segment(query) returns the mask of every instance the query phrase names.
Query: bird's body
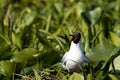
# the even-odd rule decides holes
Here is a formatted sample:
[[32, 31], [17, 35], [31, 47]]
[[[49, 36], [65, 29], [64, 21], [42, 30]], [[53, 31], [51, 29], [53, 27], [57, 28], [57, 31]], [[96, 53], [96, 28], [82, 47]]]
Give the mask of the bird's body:
[[71, 44], [69, 51], [65, 53], [62, 59], [62, 65], [66, 70], [67, 68], [68, 72], [72, 73], [73, 72], [79, 72], [80, 70], [80, 66], [83, 65], [84, 61], [88, 61], [87, 57], [85, 56], [82, 50], [81, 46], [82, 44], [80, 39], [79, 41], [75, 43], [76, 42], [72, 41]]

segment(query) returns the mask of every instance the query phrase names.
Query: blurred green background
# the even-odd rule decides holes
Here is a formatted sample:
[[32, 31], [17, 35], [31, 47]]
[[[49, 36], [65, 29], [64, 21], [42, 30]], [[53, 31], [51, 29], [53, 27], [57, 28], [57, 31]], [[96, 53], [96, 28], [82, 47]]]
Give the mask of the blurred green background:
[[[120, 52], [120, 0], [0, 0], [0, 80], [57, 80], [86, 80], [84, 79], [91, 80], [120, 80], [120, 56], [119, 58]], [[75, 32], [80, 32], [82, 36], [82, 44], [83, 50], [90, 61], [90, 65], [86, 64], [85, 67], [84, 72], [70, 74], [63, 70], [61, 66], [61, 59], [64, 53], [68, 51], [70, 46], [70, 39], [69, 34]]]

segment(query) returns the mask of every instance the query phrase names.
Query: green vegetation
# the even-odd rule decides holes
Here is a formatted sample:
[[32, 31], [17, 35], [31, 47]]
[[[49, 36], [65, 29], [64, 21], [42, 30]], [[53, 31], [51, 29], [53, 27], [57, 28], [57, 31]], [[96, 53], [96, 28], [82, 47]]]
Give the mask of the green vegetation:
[[[0, 80], [83, 80], [84, 76], [88, 80], [119, 80], [120, 78], [120, 40], [120, 0], [79, 0], [24, 0], [0, 0]], [[89, 60], [89, 64], [86, 63], [84, 66], [83, 72], [78, 73], [74, 73], [71, 75], [64, 70], [61, 66], [61, 59], [64, 53], [69, 49], [70, 43], [70, 38], [68, 35], [73, 32], [80, 32], [82, 35], [83, 50], [87, 56]]]

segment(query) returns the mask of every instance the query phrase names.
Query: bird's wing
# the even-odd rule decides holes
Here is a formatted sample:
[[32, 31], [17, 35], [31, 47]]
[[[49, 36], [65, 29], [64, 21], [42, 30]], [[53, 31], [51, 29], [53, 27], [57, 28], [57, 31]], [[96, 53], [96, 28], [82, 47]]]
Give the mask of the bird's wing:
[[67, 60], [68, 52], [66, 52], [62, 58], [62, 65], [64, 68]]
[[68, 56], [68, 52], [66, 52], [62, 58], [62, 62], [66, 61], [66, 56]]

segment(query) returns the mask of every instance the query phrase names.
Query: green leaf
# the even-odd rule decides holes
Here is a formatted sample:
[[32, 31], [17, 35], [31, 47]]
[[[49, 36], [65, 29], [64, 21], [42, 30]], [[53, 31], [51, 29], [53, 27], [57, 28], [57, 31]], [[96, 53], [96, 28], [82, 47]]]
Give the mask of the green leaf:
[[[116, 70], [120, 70], [120, 55], [118, 56], [114, 59], [114, 66]], [[110, 68], [112, 69], [111, 66]]]
[[92, 25], [93, 24], [94, 24], [100, 19], [102, 11], [100, 7], [95, 8], [93, 11], [91, 11], [89, 12]]
[[9, 26], [10, 22], [12, 22], [12, 20], [10, 16], [12, 16], [11, 12], [12, 8], [12, 7], [11, 3], [9, 6], [8, 4], [8, 9], [6, 10], [7, 12], [5, 17], [3, 21], [3, 22], [5, 26]]
[[[0, 75], [6, 75], [5, 71], [0, 65]], [[1, 64], [1, 63], [0, 62], [0, 64]]]
[[117, 46], [120, 46], [120, 37], [116, 34], [112, 32], [110, 32], [110, 38], [113, 44]]
[[114, 28], [114, 32], [120, 37], [120, 24], [116, 24]]
[[12, 39], [13, 43], [17, 45], [20, 49], [22, 48], [21, 43], [21, 39], [19, 35], [20, 34], [18, 34], [14, 32], [12, 34]]
[[96, 77], [95, 80], [103, 80], [104, 78], [103, 71], [99, 72], [95, 77]]
[[0, 60], [4, 60], [9, 59], [11, 58], [12, 54], [10, 45], [7, 43], [5, 43], [7, 42], [3, 40], [5, 39], [0, 38]]
[[94, 10], [82, 12], [81, 14], [84, 20], [88, 25], [93, 24], [93, 25], [97, 23], [100, 18], [102, 13], [102, 9], [99, 7], [95, 8]]
[[35, 79], [37, 80], [41, 80], [41, 78], [37, 71], [34, 69], [33, 70], [35, 75]]
[[12, 60], [16, 62], [25, 62], [36, 58], [38, 51], [36, 49], [32, 48], [27, 48], [25, 49], [24, 49], [15, 55], [15, 56]]
[[16, 67], [16, 63], [15, 62], [7, 61], [2, 61], [0, 62], [1, 66], [4, 70], [7, 75], [12, 75], [15, 71]]
[[69, 78], [69, 80], [84, 80], [83, 76], [81, 74], [77, 73], [74, 72]]
[[110, 80], [118, 80], [118, 79], [115, 75], [111, 74], [108, 74], [108, 75], [110, 78]]
[[113, 51], [112, 50], [110, 55], [109, 53], [109, 56], [103, 65], [101, 69], [104, 69], [108, 64], [109, 63], [115, 59], [116, 57], [120, 55], [120, 46], [118, 47], [116, 47]]
[[86, 12], [82, 12], [81, 15], [84, 20], [86, 23], [86, 24], [90, 25], [91, 24], [90, 15], [88, 11], [84, 11]]
[[0, 33], [0, 38], [4, 39], [6, 42], [6, 44], [7, 42], [10, 46], [11, 42], [8, 37], [5, 36], [7, 35]]
[[93, 66], [97, 65], [100, 61], [106, 61], [109, 57], [111, 54], [111, 53], [114, 49], [114, 45], [110, 44], [110, 43], [106, 38], [102, 38], [100, 41], [100, 43], [95, 46], [91, 48], [87, 54], [88, 57], [90, 61]]

